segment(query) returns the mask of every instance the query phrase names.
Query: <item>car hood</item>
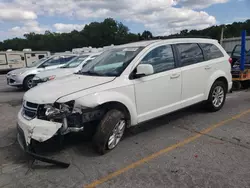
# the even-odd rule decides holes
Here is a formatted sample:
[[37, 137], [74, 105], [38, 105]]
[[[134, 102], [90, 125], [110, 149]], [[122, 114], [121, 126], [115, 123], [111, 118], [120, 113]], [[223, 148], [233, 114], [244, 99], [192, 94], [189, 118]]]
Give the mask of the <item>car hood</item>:
[[16, 69], [11, 71], [7, 73], [7, 75], [20, 74], [24, 73], [24, 72], [33, 70], [36, 68], [19, 68], [21, 69]]
[[60, 77], [66, 76], [74, 73], [76, 69], [74, 68], [60, 68], [56, 69], [44, 71], [36, 75], [36, 77], [39, 77], [41, 79], [51, 76], [53, 76], [54, 75], [56, 79]]
[[100, 85], [113, 81], [116, 77], [105, 77], [91, 76], [87, 76], [74, 74], [72, 75], [51, 81], [45, 83], [37, 86], [27, 91], [24, 95], [24, 100], [34, 103], [41, 104], [51, 104], [58, 100], [57, 99], [73, 93], [91, 88]]

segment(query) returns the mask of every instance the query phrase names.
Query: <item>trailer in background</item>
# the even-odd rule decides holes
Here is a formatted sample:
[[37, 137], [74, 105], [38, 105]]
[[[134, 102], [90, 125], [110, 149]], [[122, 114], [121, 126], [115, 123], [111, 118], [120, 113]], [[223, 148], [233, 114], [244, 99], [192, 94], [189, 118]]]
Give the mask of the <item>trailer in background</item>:
[[8, 71], [19, 68], [28, 67], [34, 62], [45, 57], [50, 56], [50, 52], [48, 51], [32, 51], [29, 49], [25, 49], [22, 51], [14, 51], [10, 50], [4, 51], [0, 51], [0, 71]]
[[[236, 45], [237, 46], [241, 45], [241, 37], [235, 37], [233, 38], [226, 38], [221, 40], [221, 44], [228, 54], [231, 55]], [[246, 36], [245, 40], [246, 42], [246, 49], [250, 49], [250, 36]], [[240, 49], [238, 49], [237, 50], [240, 54]]]
[[249, 63], [250, 61], [249, 50], [246, 50], [247, 46], [246, 39], [246, 30], [242, 31], [241, 44], [236, 44], [234, 48], [231, 56], [233, 65], [232, 66], [232, 72], [231, 70], [232, 75], [233, 87], [235, 89], [244, 89], [249, 87], [250, 79], [250, 68]]

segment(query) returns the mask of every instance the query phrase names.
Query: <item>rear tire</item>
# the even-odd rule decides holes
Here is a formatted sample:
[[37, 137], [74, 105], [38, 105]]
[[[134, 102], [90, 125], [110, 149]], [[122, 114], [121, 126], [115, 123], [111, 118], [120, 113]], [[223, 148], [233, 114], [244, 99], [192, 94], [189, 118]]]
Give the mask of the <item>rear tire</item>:
[[219, 111], [223, 106], [225, 102], [227, 92], [226, 90], [226, 86], [224, 82], [222, 81], [216, 81], [212, 86], [210, 91], [208, 100], [206, 102], [206, 106], [209, 111], [214, 112]]
[[28, 90], [32, 88], [32, 80], [34, 76], [32, 75], [28, 76], [24, 79], [23, 85], [23, 88], [24, 90]]
[[122, 111], [115, 109], [111, 109], [105, 114], [97, 128], [96, 132], [93, 138], [93, 142], [94, 146], [98, 153], [102, 155], [112, 150], [118, 145], [122, 138], [124, 134], [127, 123], [125, 116], [125, 115]]

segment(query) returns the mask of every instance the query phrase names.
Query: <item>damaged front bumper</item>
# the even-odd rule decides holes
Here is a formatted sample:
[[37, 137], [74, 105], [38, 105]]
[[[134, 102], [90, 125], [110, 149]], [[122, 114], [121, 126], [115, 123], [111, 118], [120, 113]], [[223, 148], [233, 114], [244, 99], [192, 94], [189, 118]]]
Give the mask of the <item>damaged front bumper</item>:
[[17, 131], [17, 139], [20, 146], [24, 151], [35, 159], [39, 160], [43, 162], [54, 164], [64, 168], [68, 168], [70, 164], [59, 161], [47, 158], [47, 157], [42, 156], [35, 153], [32, 147], [31, 140], [35, 140], [39, 142], [43, 142], [50, 139], [51, 138], [55, 135], [62, 125], [61, 123], [50, 122], [46, 122], [42, 120], [36, 119], [31, 120], [29, 121], [22, 117], [21, 110], [18, 114]]
[[22, 114], [22, 109], [21, 109], [18, 114], [18, 122], [17, 122], [20, 128], [23, 130], [24, 134], [26, 145], [29, 145], [31, 141], [31, 139], [33, 139], [39, 142], [44, 142], [48, 140], [54, 136], [62, 126], [62, 123], [53, 122], [49, 121], [41, 120], [36, 118], [29, 120], [24, 118]]

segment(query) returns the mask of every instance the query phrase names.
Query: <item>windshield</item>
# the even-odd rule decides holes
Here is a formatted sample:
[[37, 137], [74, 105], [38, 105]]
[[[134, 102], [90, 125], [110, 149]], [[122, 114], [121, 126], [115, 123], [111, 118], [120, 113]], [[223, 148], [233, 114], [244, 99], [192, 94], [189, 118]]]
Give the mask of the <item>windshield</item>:
[[45, 57], [33, 62], [32, 64], [27, 66], [28, 68], [35, 67], [36, 67], [49, 58], [49, 56]]
[[129, 64], [142, 49], [141, 47], [124, 47], [122, 48], [117, 48], [109, 50], [104, 52], [99, 56], [87, 64], [83, 67], [79, 74], [87, 75], [104, 76], [119, 76], [125, 69]]
[[80, 56], [75, 58], [70, 61], [65, 65], [61, 68], [74, 68], [80, 65], [89, 55], [84, 55], [86, 56]]

